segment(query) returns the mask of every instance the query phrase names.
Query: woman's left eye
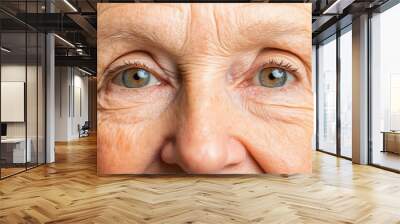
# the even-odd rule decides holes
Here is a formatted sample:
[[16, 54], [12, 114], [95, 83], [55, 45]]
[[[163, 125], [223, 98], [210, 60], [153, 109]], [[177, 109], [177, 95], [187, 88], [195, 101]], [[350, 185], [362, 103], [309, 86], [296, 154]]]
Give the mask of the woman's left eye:
[[289, 72], [285, 70], [280, 68], [271, 67], [269, 68], [264, 68], [259, 71], [254, 78], [254, 82], [258, 85], [260, 85], [269, 88], [276, 88], [284, 86], [287, 82], [292, 80], [293, 79], [293, 75]]
[[120, 72], [113, 80], [114, 83], [121, 86], [128, 88], [143, 88], [145, 87], [159, 84], [160, 82], [152, 73], [144, 69], [138, 68], [131, 68]]

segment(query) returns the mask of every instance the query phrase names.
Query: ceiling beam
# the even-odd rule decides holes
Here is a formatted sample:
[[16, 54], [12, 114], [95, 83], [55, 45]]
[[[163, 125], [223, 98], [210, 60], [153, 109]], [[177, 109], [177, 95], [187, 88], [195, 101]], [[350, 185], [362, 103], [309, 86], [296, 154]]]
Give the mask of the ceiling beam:
[[69, 13], [71, 14], [67, 14], [67, 16], [83, 29], [89, 36], [95, 40], [96, 40], [97, 36], [97, 31], [87, 20], [87, 19], [80, 14], [78, 13]]
[[331, 14], [342, 14], [344, 10], [345, 9], [355, 1], [356, 0], [336, 0], [326, 8], [323, 12], [324, 15]]

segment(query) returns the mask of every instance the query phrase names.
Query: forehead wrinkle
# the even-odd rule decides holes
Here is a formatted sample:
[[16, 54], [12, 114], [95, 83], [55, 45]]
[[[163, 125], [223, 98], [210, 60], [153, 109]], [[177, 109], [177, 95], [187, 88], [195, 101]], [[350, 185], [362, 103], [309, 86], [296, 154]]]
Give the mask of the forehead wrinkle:
[[143, 3], [127, 4], [115, 3], [113, 4], [106, 4], [102, 6], [102, 10], [98, 19], [98, 39], [104, 43], [108, 42], [112, 44], [121, 41], [130, 41], [139, 40], [148, 41], [156, 46], [161, 46], [160, 48], [170, 49], [170, 50], [179, 52], [183, 45], [186, 34], [185, 30], [186, 24], [187, 10], [183, 10], [186, 4], [177, 5], [165, 4], [151, 4]]
[[211, 54], [215, 54], [219, 55], [222, 51], [220, 50], [221, 46], [219, 36], [219, 32], [215, 15], [215, 9], [216, 3], [191, 3], [190, 6], [189, 20], [187, 28], [187, 35], [185, 45], [182, 52], [184, 57], [188, 55], [198, 54], [203, 55]]
[[[252, 4], [242, 8], [238, 13], [240, 15], [236, 17], [236, 22], [238, 26], [240, 36], [244, 39], [254, 39], [258, 38], [269, 39], [275, 39], [283, 37], [292, 37], [301, 34], [301, 36], [305, 30], [311, 38], [311, 12], [306, 10], [298, 4], [293, 5], [293, 3], [289, 4], [280, 4], [276, 3], [272, 4], [264, 4], [260, 3], [261, 7], [256, 7]], [[280, 16], [282, 15], [291, 15], [289, 16]], [[261, 36], [263, 35], [267, 35], [266, 37]]]
[[[291, 49], [290, 43], [296, 43], [300, 41], [303, 43], [311, 42], [311, 11], [310, 4], [296, 4], [292, 3], [288, 4], [272, 3], [252, 3], [248, 4], [234, 4], [235, 10], [230, 10], [233, 15], [226, 16], [227, 10], [221, 6], [217, 13], [218, 19], [222, 21], [220, 28], [224, 46], [240, 51], [256, 46], [261, 47], [272, 47], [276, 48], [283, 47], [300, 55], [304, 49]], [[288, 14], [292, 15], [290, 17], [280, 16]], [[304, 47], [308, 44], [304, 44], [300, 47]], [[283, 43], [287, 43], [285, 47]]]
[[[311, 67], [311, 22], [311, 4], [306, 4], [302, 3], [298, 4], [272, 3], [268, 4], [264, 3], [251, 3], [249, 4], [238, 5], [238, 16], [234, 17], [235, 21], [237, 37], [233, 40], [237, 41], [235, 46], [239, 46], [242, 48], [253, 46], [260, 46], [264, 48], [272, 48], [284, 50], [290, 52], [298, 57], [305, 65], [307, 72]], [[232, 35], [227, 31], [223, 40]], [[310, 79], [310, 75], [308, 71], [307, 78]], [[291, 15], [290, 17], [281, 15]]]
[[101, 16], [102, 14], [108, 10], [113, 8], [114, 7], [115, 7], [119, 4], [107, 3], [98, 3], [97, 6], [97, 17]]

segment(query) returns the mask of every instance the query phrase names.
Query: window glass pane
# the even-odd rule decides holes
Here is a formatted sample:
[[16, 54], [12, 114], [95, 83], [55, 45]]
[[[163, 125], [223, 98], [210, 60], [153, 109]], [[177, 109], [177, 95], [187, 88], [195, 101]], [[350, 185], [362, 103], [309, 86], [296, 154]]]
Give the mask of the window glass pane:
[[37, 72], [38, 74], [37, 65], [38, 60], [37, 53], [37, 32], [27, 32], [27, 47], [28, 51], [27, 60], [27, 82], [26, 80], [27, 90], [26, 101], [27, 105], [26, 109], [27, 113], [27, 141], [29, 145], [31, 153], [29, 155], [30, 157], [27, 164], [28, 168], [32, 167], [37, 165], [37, 134], [38, 130], [37, 121], [37, 102]]
[[319, 149], [327, 152], [336, 153], [336, 39], [332, 37], [332, 40], [324, 44], [319, 46], [318, 51], [319, 56], [318, 61], [318, 75], [319, 75], [318, 79], [319, 105], [318, 104], [319, 112], [319, 118], [318, 120], [319, 130], [318, 137]]
[[[316, 84], [316, 47], [314, 44], [312, 47], [312, 87], [314, 96], [313, 98], [314, 102], [314, 106], [315, 108], [316, 106], [316, 93], [317, 95]], [[314, 132], [313, 134], [312, 145], [314, 151], [316, 148], [316, 125], [317, 118], [316, 120], [317, 113], [316, 107], [314, 112], [314, 124], [313, 122]]]
[[347, 157], [352, 158], [352, 34], [351, 30], [341, 35], [340, 40], [340, 78], [340, 108], [341, 130], [341, 155]]
[[38, 85], [38, 164], [42, 164], [45, 163], [45, 56], [46, 58], [45, 49], [45, 36], [43, 33], [39, 33], [38, 36], [38, 79], [37, 77]]

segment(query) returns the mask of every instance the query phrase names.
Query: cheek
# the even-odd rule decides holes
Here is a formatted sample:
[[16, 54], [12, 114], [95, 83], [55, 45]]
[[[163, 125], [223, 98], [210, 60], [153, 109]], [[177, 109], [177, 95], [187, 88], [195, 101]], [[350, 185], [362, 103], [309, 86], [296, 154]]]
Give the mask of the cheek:
[[312, 159], [311, 154], [312, 124], [313, 113], [304, 113], [296, 118], [291, 119], [291, 121], [284, 121], [281, 119], [275, 119], [274, 117], [270, 117], [267, 122], [254, 117], [248, 117], [247, 126], [241, 130], [248, 150], [263, 170], [268, 173], [297, 173], [310, 172]]
[[133, 123], [131, 119], [128, 125], [119, 121], [124, 120], [128, 120], [130, 116], [115, 113], [99, 112], [98, 129], [98, 164], [100, 172], [104, 174], [119, 173], [133, 173], [142, 169], [145, 164], [141, 164], [141, 160], [137, 160], [140, 142], [139, 143], [138, 132], [141, 129], [137, 123]]
[[149, 164], [153, 163], [159, 159], [159, 151], [160, 147], [169, 134], [170, 126], [170, 122], [165, 122], [164, 116], [152, 117], [143, 117], [137, 116], [137, 110], [133, 109], [128, 109], [121, 111], [99, 111], [98, 116], [98, 170], [100, 174], [124, 174], [145, 173]]
[[275, 98], [264, 100], [263, 103], [251, 101], [247, 102], [245, 112], [242, 116], [242, 123], [247, 124], [242, 126], [238, 135], [242, 136], [244, 142], [245, 142], [250, 153], [265, 171], [271, 173], [299, 173], [311, 171], [312, 158], [311, 147], [313, 124], [313, 108], [312, 95], [305, 93], [297, 96], [297, 101], [285, 99], [284, 95], [281, 96], [280, 104]]

